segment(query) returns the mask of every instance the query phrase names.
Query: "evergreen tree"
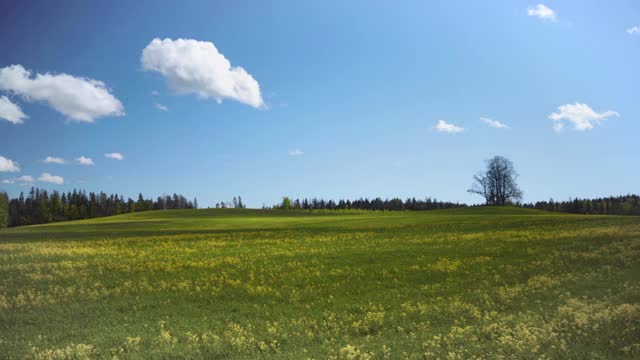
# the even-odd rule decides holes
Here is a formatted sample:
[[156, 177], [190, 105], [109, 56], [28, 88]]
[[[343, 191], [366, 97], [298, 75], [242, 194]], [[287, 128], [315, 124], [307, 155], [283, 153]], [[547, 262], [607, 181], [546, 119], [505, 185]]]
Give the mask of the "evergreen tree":
[[6, 192], [0, 192], [0, 228], [5, 228], [8, 226], [9, 212], [9, 198]]

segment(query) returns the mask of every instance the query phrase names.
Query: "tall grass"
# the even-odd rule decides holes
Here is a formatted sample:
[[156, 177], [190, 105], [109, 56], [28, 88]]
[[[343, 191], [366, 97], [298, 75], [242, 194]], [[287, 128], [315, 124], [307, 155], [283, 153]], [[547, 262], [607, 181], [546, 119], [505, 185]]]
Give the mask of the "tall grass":
[[313, 358], [317, 359], [422, 358], [462, 359], [473, 358], [640, 358], [640, 220], [636, 217], [580, 216], [510, 208], [475, 208], [427, 212], [372, 213], [368, 212], [321, 213], [238, 210], [208, 210], [160, 211], [67, 223], [0, 230], [0, 352], [2, 358], [66, 359], [99, 358], [137, 359], [142, 358]]

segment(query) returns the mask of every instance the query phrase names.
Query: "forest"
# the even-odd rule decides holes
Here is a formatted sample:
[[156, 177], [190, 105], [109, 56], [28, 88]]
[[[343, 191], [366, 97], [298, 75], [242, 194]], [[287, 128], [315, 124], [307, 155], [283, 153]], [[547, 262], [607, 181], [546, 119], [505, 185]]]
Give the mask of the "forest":
[[[413, 198], [408, 198], [404, 201], [399, 198], [385, 199], [377, 198], [373, 199], [343, 200], [305, 199], [297, 199], [293, 200], [284, 196], [282, 203], [271, 207], [277, 209], [330, 210], [345, 210], [350, 209], [380, 211], [418, 211], [433, 210], [474, 206], [485, 206], [496, 205], [491, 203], [479, 205], [468, 205], [464, 203], [457, 203], [440, 201], [428, 197], [424, 200]], [[618, 215], [640, 215], [640, 196], [633, 194], [621, 196], [614, 196], [591, 199], [570, 199], [566, 201], [555, 201], [551, 199], [547, 201], [540, 201], [533, 203], [510, 202], [503, 205], [537, 209], [540, 210], [581, 214]]]
[[[49, 223], [62, 221], [77, 220], [146, 211], [174, 209], [198, 209], [197, 199], [190, 200], [179, 194], [160, 196], [154, 200], [145, 198], [140, 193], [136, 201], [131, 198], [124, 199], [122, 195], [88, 192], [80, 189], [68, 193], [55, 191], [50, 193], [45, 189], [32, 188], [26, 196], [23, 192], [16, 198], [11, 199], [6, 193], [0, 192], [0, 228]], [[271, 207], [263, 206], [264, 209], [301, 210], [358, 210], [381, 211], [423, 211], [466, 207], [471, 206], [464, 203], [447, 202], [428, 197], [424, 199], [408, 198], [404, 200], [398, 198], [384, 199], [377, 197], [372, 199], [364, 198], [353, 200], [346, 199], [328, 200], [315, 198], [291, 199], [285, 196], [282, 202]], [[549, 211], [580, 214], [619, 215], [640, 215], [640, 196], [633, 194], [628, 195], [606, 197], [591, 199], [570, 199], [566, 201], [540, 201], [533, 203], [510, 203], [506, 205]], [[233, 208], [245, 208], [244, 204], [236, 200], [233, 204]], [[493, 204], [471, 205], [472, 206], [484, 206]]]
[[439, 201], [428, 197], [423, 200], [412, 198], [407, 198], [404, 202], [401, 198], [383, 199], [379, 197], [373, 199], [363, 198], [355, 200], [327, 200], [314, 198], [310, 199], [305, 198], [292, 200], [288, 197], [284, 197], [282, 203], [271, 207], [286, 210], [292, 209], [315, 210], [346, 210], [351, 209], [381, 211], [396, 211], [407, 210], [418, 211], [444, 209], [462, 207], [466, 207], [466, 204]]
[[565, 212], [579, 214], [623, 215], [640, 215], [640, 195], [628, 194], [630, 195], [605, 197], [592, 199], [576, 199], [565, 201], [555, 201], [551, 199], [548, 201], [541, 201], [534, 203], [522, 205], [525, 207], [532, 208], [541, 210]]
[[43, 224], [62, 221], [88, 219], [144, 211], [172, 209], [193, 209], [198, 207], [197, 198], [192, 201], [179, 194], [160, 196], [156, 200], [146, 199], [140, 193], [136, 201], [130, 198], [125, 200], [123, 195], [88, 192], [81, 190], [74, 190], [68, 193], [55, 191], [50, 193], [46, 190], [32, 187], [27, 195], [21, 192], [17, 198], [9, 199], [6, 193], [0, 193], [0, 227], [11, 227], [38, 224]]

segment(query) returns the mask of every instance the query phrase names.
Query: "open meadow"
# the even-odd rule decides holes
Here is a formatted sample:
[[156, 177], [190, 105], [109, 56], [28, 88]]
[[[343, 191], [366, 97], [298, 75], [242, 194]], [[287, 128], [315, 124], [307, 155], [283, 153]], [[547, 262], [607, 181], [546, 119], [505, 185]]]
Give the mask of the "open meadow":
[[640, 218], [631, 216], [582, 216], [506, 207], [488, 207], [417, 212], [323, 212], [244, 210], [189, 210], [155, 211], [88, 220], [0, 230], [0, 357], [45, 359], [232, 358], [342, 359], [395, 358], [425, 359], [510, 358], [640, 358]]

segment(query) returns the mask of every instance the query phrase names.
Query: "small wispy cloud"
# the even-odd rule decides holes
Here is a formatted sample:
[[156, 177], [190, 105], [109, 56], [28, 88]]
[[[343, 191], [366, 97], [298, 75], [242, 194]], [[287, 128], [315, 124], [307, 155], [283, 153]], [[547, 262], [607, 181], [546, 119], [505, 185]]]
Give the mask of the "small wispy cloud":
[[11, 101], [8, 97], [4, 96], [0, 96], [0, 118], [8, 121], [14, 124], [19, 124], [23, 123], [25, 119], [28, 119], [28, 116], [24, 114], [19, 106]]
[[554, 121], [554, 125], [553, 127], [556, 132], [562, 131], [566, 125], [572, 126], [574, 130], [581, 131], [590, 130], [603, 121], [611, 117], [616, 117], [620, 116], [618, 112], [610, 110], [600, 113], [594, 111], [588, 104], [579, 103], [567, 104], [560, 106], [557, 113], [551, 113], [548, 118]]
[[303, 155], [305, 153], [302, 150], [298, 149], [292, 149], [294, 150], [290, 150], [289, 153], [290, 156], [294, 156], [298, 157]]
[[28, 184], [35, 182], [35, 180], [32, 176], [28, 175], [24, 175], [16, 178], [15, 181], [19, 183]]
[[155, 90], [154, 89], [151, 93], [152, 96], [158, 96], [160, 95], [159, 91]]
[[165, 105], [158, 103], [154, 103], [153, 106], [157, 109], [166, 112], [168, 111], [168, 107], [165, 106]]
[[10, 179], [6, 179], [2, 180], [3, 185], [4, 184], [18, 184], [24, 186], [32, 184], [36, 181], [35, 180], [32, 176], [28, 175], [23, 175], [25, 176], [22, 176]]
[[530, 16], [534, 16], [546, 21], [557, 21], [557, 15], [555, 11], [543, 4], [538, 4], [534, 7], [529, 7], [526, 13]]
[[486, 124], [491, 127], [502, 129], [505, 129], [509, 127], [505, 124], [497, 120], [490, 119], [490, 118], [483, 117], [479, 119]]
[[53, 164], [65, 164], [65, 160], [64, 159], [59, 157], [47, 156], [43, 161], [44, 163]]
[[86, 166], [90, 166], [94, 165], [94, 163], [92, 159], [84, 156], [81, 156], [75, 159], [78, 164], [81, 165]]
[[59, 185], [63, 184], [65, 182], [64, 181], [63, 177], [55, 175], [53, 175], [49, 173], [42, 173], [40, 177], [39, 176], [38, 181], [48, 183]]
[[640, 26], [634, 26], [632, 27], [627, 29], [626, 32], [631, 35], [640, 35]]
[[438, 122], [435, 128], [437, 131], [442, 132], [453, 134], [463, 132], [465, 129], [461, 127], [451, 123], [447, 123], [446, 121], [442, 120], [438, 120]]
[[124, 158], [124, 156], [120, 153], [114, 152], [112, 153], [106, 153], [103, 155], [107, 158], [117, 160], [123, 160]]

